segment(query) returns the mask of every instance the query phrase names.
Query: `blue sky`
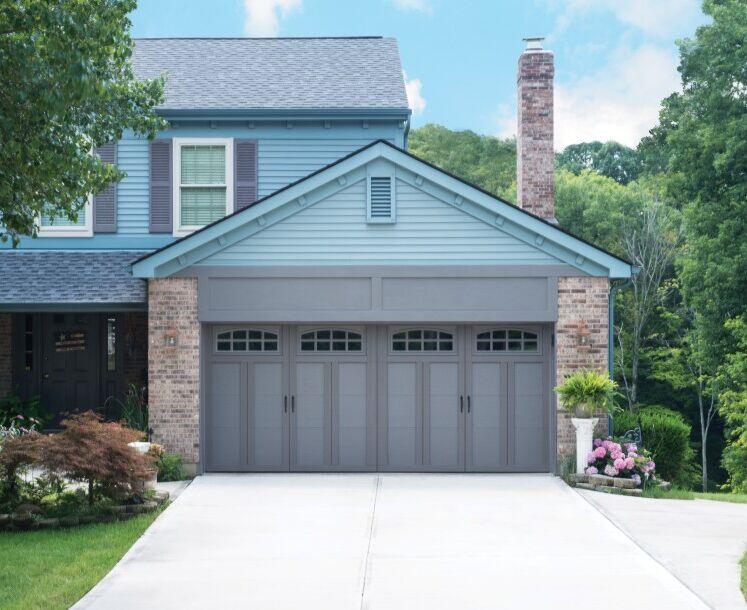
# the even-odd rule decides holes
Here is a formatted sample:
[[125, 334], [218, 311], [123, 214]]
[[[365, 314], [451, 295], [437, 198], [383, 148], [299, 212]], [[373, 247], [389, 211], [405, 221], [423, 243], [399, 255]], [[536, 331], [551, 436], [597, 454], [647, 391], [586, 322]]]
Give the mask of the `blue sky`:
[[655, 122], [660, 100], [679, 88], [675, 39], [692, 35], [696, 27], [706, 21], [697, 0], [141, 0], [132, 18], [135, 37], [184, 36], [280, 36], [381, 35], [397, 37], [416, 127], [431, 121], [455, 129], [470, 129], [483, 134], [509, 136], [515, 133], [515, 63], [525, 36], [548, 36], [544, 45], [556, 54], [556, 149], [578, 141], [615, 139], [633, 147]]

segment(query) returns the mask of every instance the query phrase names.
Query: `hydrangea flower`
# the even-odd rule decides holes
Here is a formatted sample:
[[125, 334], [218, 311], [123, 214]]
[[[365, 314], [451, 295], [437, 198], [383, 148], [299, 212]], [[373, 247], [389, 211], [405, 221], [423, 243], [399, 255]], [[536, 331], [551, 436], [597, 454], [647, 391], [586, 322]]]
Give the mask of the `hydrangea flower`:
[[608, 476], [609, 476], [613, 477], [618, 475], [619, 471], [612, 465], [608, 464], [604, 469], [604, 473]]
[[594, 475], [598, 474], [598, 470], [597, 468], [593, 466], [588, 466], [590, 467], [586, 468], [585, 473], [588, 475]]
[[598, 459], [602, 459], [606, 456], [607, 452], [605, 448], [602, 446], [595, 448], [594, 453]]
[[615, 459], [614, 460], [614, 468], [619, 471], [619, 470], [623, 470], [625, 467], [625, 460], [619, 457]]
[[635, 463], [632, 457], [629, 456], [624, 460], [625, 464], [625, 469], [631, 470], [635, 467]]
[[631, 477], [632, 480], [635, 481], [636, 485], [639, 486], [641, 485], [641, 479], [640, 475], [636, 474], [633, 474]]
[[597, 439], [594, 439], [593, 444], [595, 448], [601, 446], [603, 441], [599, 438], [595, 438]]
[[587, 464], [591, 464], [595, 462], [597, 458], [595, 453], [594, 451], [590, 451], [587, 455]]

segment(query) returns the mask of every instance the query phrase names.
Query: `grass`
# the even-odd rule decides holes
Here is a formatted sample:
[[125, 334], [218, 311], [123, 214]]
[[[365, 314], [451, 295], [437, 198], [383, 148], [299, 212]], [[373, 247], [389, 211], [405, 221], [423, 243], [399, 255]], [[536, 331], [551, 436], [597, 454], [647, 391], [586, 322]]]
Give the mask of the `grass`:
[[747, 494], [706, 492], [708, 493], [691, 491], [679, 488], [673, 488], [667, 491], [662, 490], [656, 487], [646, 489], [643, 493], [643, 497], [666, 499], [690, 500], [697, 499], [736, 503], [747, 503]]
[[143, 533], [158, 515], [157, 511], [153, 513], [138, 516], [127, 521], [94, 524], [66, 529], [0, 533], [0, 607], [5, 610], [69, 608], [103, 578], [114, 565]]
[[747, 601], [747, 550], [741, 560], [741, 589], [744, 597]]

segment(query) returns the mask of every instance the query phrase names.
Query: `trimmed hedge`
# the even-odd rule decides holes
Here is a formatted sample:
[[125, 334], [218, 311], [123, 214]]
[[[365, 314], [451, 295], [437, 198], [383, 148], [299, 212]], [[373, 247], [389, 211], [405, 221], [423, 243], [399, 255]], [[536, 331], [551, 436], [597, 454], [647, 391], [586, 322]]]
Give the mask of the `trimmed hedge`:
[[[660, 406], [650, 406], [641, 408], [639, 413], [644, 447], [650, 451], [656, 464], [656, 473], [666, 481], [677, 481], [686, 477], [686, 469], [692, 455], [690, 440], [691, 427], [680, 413]], [[638, 426], [637, 416], [629, 411], [625, 411], [614, 415], [614, 434], [618, 436]]]

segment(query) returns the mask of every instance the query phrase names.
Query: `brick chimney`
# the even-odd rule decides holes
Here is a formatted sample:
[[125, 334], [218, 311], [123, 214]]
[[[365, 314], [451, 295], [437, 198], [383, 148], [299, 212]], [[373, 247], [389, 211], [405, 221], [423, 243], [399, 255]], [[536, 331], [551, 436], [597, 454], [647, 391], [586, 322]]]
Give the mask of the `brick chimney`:
[[517, 149], [517, 166], [518, 200], [520, 207], [551, 222], [557, 222], [555, 218], [554, 191], [553, 107], [554, 87], [554, 57], [552, 52], [542, 48], [542, 38], [525, 38], [526, 48], [519, 57], [517, 81], [518, 108]]

